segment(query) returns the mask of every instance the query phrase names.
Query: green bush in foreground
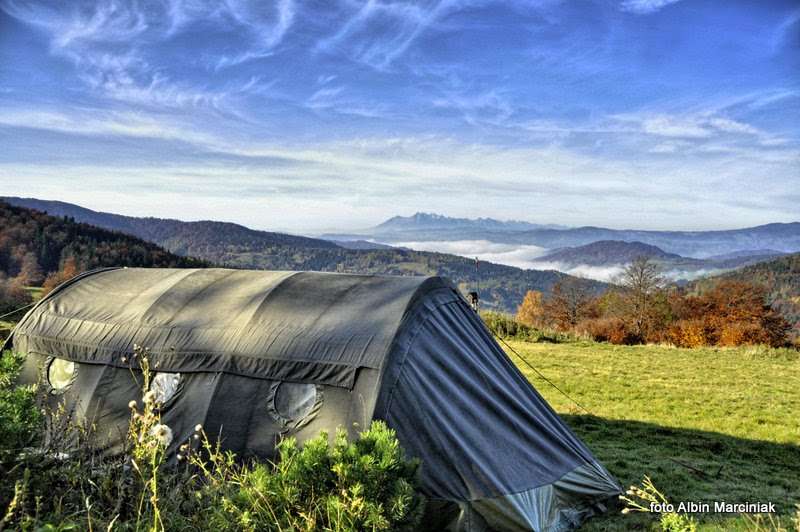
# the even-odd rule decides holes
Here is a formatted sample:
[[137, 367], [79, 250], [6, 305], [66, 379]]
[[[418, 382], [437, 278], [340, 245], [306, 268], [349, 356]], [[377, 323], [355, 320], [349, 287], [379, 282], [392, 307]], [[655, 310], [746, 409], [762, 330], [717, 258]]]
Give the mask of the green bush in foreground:
[[[200, 495], [209, 502], [206, 518], [210, 530], [414, 530], [421, 517], [424, 507], [422, 498], [415, 492], [414, 483], [417, 465], [405, 461], [393, 432], [380, 422], [375, 423], [354, 442], [348, 442], [344, 431], [338, 431], [332, 447], [325, 432], [300, 448], [292, 437], [279, 443], [279, 459], [275, 465], [257, 464], [247, 467], [237, 466], [230, 456], [209, 448], [211, 469], [203, 469], [207, 480]], [[196, 464], [201, 468], [207, 468], [201, 461]]]
[[[139, 401], [131, 401], [131, 420], [124, 455], [111, 458], [100, 455], [89, 444], [92, 429], [75, 425], [63, 409], [40, 411], [42, 402], [37, 401], [35, 389], [13, 387], [13, 381], [20, 368], [21, 357], [5, 353], [0, 364], [0, 530], [123, 530], [130, 531], [199, 530], [414, 530], [424, 511], [424, 498], [416, 491], [418, 462], [407, 461], [393, 431], [381, 422], [375, 422], [354, 441], [348, 441], [345, 431], [338, 431], [332, 443], [324, 432], [301, 447], [290, 437], [278, 443], [279, 459], [274, 463], [243, 461], [210, 441], [199, 424], [192, 438], [180, 446], [177, 467], [167, 465], [166, 449], [173, 438], [170, 428], [160, 422], [159, 406], [150, 391]], [[136, 349], [142, 363], [143, 387], [146, 391], [150, 376], [146, 350]], [[43, 426], [58, 427], [54, 438], [50, 430], [45, 438]]]
[[[35, 390], [31, 387], [16, 387], [11, 384], [21, 368], [23, 358], [15, 354], [7, 353], [0, 357], [0, 464], [4, 463], [18, 453], [25, 447], [31, 445], [36, 437], [41, 421], [40, 411], [37, 407]], [[0, 474], [5, 470], [0, 469]]]

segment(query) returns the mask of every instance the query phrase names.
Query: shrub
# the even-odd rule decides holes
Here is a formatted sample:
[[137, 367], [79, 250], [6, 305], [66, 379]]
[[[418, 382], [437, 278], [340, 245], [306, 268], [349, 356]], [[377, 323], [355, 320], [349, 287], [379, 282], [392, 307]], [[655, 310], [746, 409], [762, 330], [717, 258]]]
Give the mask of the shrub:
[[581, 332], [577, 331], [562, 332], [549, 329], [538, 329], [522, 323], [510, 316], [499, 312], [485, 311], [480, 313], [480, 315], [490, 332], [494, 335], [500, 338], [507, 339], [511, 338], [525, 341], [543, 343], [562, 343], [573, 342], [587, 339]]
[[576, 327], [578, 331], [582, 332], [592, 337], [595, 341], [604, 342], [620, 345], [631, 345], [639, 343], [639, 338], [631, 331], [626, 326], [625, 322], [619, 318], [597, 318], [583, 321]]
[[524, 324], [505, 314], [498, 312], [484, 311], [480, 315], [487, 327], [494, 335], [505, 338], [514, 338], [526, 340], [535, 338], [539, 336], [538, 332], [530, 326]]
[[31, 387], [17, 387], [12, 384], [22, 367], [23, 357], [7, 352], [0, 355], [0, 468], [4, 469], [2, 465], [6, 463], [25, 447], [34, 442], [41, 419], [37, 405], [35, 388]]
[[703, 346], [709, 344], [705, 322], [701, 319], [693, 319], [689, 320], [681, 320], [677, 322], [670, 328], [669, 337], [670, 341], [677, 346], [690, 348]]
[[274, 465], [260, 464], [239, 466], [206, 442], [205, 449], [210, 455], [211, 470], [205, 467], [201, 458], [197, 465], [208, 475], [202, 495], [209, 501], [204, 519], [213, 530], [415, 530], [424, 509], [423, 498], [414, 490], [417, 462], [406, 462], [393, 431], [377, 420], [354, 442], [348, 442], [345, 431], [339, 430], [331, 446], [326, 432], [309, 441], [301, 449], [292, 437], [284, 440], [278, 444], [279, 459]]

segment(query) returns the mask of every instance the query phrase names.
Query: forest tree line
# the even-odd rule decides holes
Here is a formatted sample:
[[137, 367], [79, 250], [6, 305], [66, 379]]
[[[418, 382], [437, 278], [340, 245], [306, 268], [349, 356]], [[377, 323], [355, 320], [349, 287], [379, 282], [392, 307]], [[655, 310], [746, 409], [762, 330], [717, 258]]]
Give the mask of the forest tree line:
[[661, 276], [657, 264], [642, 256], [626, 267], [616, 285], [599, 296], [593, 294], [580, 279], [567, 279], [556, 284], [548, 296], [538, 291], [528, 291], [517, 310], [516, 319], [522, 324], [536, 328], [549, 328], [591, 337], [595, 340], [619, 344], [667, 343], [682, 347], [715, 346], [730, 346], [764, 344], [776, 347], [789, 345], [792, 340], [792, 325], [767, 302], [767, 293], [763, 285], [736, 279], [723, 279], [702, 286], [679, 287], [669, 283]]
[[173, 254], [155, 245], [125, 234], [102, 229], [67, 218], [54, 217], [38, 211], [15, 207], [0, 201], [0, 316], [31, 303], [32, 297], [26, 287], [41, 286], [47, 291], [80, 272], [97, 268], [123, 265], [133, 267], [201, 267], [207, 264], [203, 261]]

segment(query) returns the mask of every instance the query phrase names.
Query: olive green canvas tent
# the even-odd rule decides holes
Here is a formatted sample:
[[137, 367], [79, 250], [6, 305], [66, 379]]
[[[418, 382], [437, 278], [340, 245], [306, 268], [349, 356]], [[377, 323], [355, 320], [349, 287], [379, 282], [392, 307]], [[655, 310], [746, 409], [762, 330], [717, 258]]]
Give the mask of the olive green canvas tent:
[[132, 355], [134, 344], [148, 347], [155, 374], [152, 387], [163, 402], [162, 419], [175, 434], [170, 453], [202, 422], [209, 434], [221, 434], [223, 446], [244, 455], [272, 458], [277, 439], [291, 434], [301, 441], [340, 426], [354, 433], [380, 418], [394, 429], [407, 454], [421, 459], [421, 486], [429, 501], [428, 528], [459, 530], [565, 530], [577, 527], [585, 518], [604, 509], [603, 502], [619, 493], [619, 486], [510, 361], [478, 317], [452, 285], [439, 277], [402, 277], [212, 269], [109, 269], [86, 273], [54, 290], [24, 317], [5, 345], [27, 355], [21, 381], [44, 383], [55, 401], [65, 401], [77, 417], [97, 426], [97, 446], [109, 453], [119, 452], [129, 419], [128, 402], [140, 397]]

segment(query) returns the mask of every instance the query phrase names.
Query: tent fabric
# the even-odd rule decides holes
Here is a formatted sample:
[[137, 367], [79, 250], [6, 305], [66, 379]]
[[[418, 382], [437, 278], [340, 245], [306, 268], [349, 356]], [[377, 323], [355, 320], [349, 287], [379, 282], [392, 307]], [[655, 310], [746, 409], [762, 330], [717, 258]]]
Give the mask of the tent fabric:
[[420, 458], [427, 467], [421, 472], [428, 496], [452, 501], [474, 501], [473, 507], [482, 515], [488, 529], [566, 530], [575, 526], [595, 510], [586, 502], [618, 493], [619, 486], [514, 366], [483, 325], [479, 317], [459, 299], [435, 293], [417, 311], [414, 324], [405, 328], [398, 341], [400, 348], [383, 386], [389, 386], [376, 408], [376, 416], [383, 418], [396, 430], [407, 451]]
[[324, 429], [331, 433], [341, 425], [353, 435], [373, 419], [384, 419], [395, 431], [407, 454], [421, 459], [421, 488], [430, 501], [426, 522], [431, 529], [469, 530], [570, 530], [601, 509], [603, 501], [621, 492], [618, 484], [518, 371], [455, 287], [439, 277], [403, 277], [213, 269], [110, 269], [88, 274], [55, 290], [22, 319], [6, 345], [27, 355], [22, 382], [46, 381], [50, 360], [61, 359], [76, 362], [73, 382], [63, 390], [52, 390], [52, 401], [69, 403], [77, 418], [99, 427], [96, 445], [110, 454], [121, 452], [129, 415], [127, 403], [141, 395], [141, 376], [131, 355], [135, 343], [149, 348], [151, 363], [157, 374], [180, 373], [174, 395], [162, 409], [162, 421], [173, 429], [173, 448], [190, 436], [195, 423], [202, 423], [209, 434], [221, 434], [224, 447], [244, 455], [274, 458], [275, 443], [289, 434], [304, 442]]

